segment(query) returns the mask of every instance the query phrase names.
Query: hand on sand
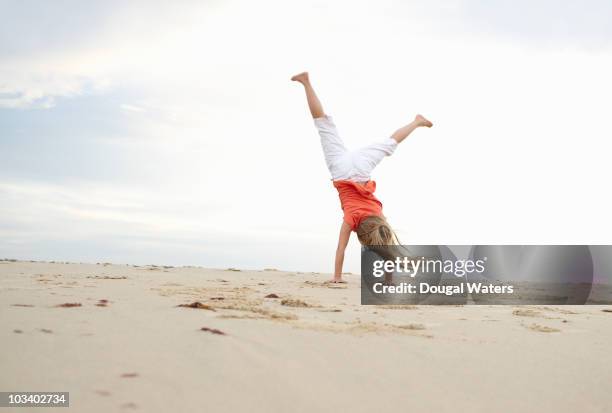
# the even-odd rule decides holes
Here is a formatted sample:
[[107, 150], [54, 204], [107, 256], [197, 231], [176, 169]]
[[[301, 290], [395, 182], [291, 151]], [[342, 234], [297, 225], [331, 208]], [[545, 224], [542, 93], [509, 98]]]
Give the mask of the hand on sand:
[[337, 284], [335, 283], [345, 284], [348, 282], [342, 279], [343, 278], [338, 278], [334, 277], [334, 278], [326, 282], [328, 283]]
[[422, 115], [418, 114], [415, 118], [415, 120], [418, 124], [420, 126], [431, 128], [433, 125], [434, 124], [424, 117]]

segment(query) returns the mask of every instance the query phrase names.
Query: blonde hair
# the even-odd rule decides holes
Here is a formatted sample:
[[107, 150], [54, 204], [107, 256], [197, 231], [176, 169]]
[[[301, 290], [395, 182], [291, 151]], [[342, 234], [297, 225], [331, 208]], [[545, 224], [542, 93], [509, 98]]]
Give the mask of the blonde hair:
[[358, 227], [356, 232], [359, 240], [362, 245], [369, 246], [394, 245], [398, 245], [399, 241], [396, 235], [384, 217], [380, 216], [369, 216], [362, 221]]

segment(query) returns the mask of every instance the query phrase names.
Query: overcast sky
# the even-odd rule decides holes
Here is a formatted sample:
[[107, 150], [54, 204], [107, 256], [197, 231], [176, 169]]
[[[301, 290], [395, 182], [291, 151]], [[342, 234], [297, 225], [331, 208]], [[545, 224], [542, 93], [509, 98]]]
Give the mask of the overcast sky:
[[[176, 1], [0, 1], [0, 258], [200, 265], [211, 267], [274, 268], [330, 272], [342, 215], [300, 87], [288, 80], [292, 74], [307, 69], [328, 113], [332, 114], [348, 146], [360, 146], [385, 137], [421, 112], [436, 124], [431, 130], [418, 130], [373, 173], [386, 215], [404, 243], [431, 244], [522, 243], [612, 243], [611, 199], [609, 195], [612, 81], [612, 4], [608, 1], [321, 1]], [[355, 239], [348, 254], [348, 270], [359, 271], [359, 247]]]

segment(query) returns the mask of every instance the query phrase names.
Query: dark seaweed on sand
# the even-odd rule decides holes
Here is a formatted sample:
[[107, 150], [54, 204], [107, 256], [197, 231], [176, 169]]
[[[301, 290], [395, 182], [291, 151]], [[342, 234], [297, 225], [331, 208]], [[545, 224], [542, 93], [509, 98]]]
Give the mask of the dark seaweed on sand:
[[216, 310], [212, 307], [206, 304], [197, 301], [192, 303], [186, 304], [181, 304], [177, 306], [180, 307], [191, 308], [198, 309], [203, 309], [212, 311]]
[[209, 332], [213, 334], [220, 335], [225, 335], [227, 334], [222, 331], [217, 329], [207, 327], [203, 327], [199, 330]]

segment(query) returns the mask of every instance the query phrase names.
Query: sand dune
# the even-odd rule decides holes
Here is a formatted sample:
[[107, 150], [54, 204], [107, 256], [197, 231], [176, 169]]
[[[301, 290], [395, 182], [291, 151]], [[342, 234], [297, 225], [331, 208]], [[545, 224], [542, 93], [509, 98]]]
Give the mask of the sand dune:
[[215, 411], [307, 412], [320, 411], [470, 411], [474, 412], [507, 411], [612, 411], [612, 356], [609, 349], [612, 336], [612, 314], [609, 306], [360, 306], [359, 276], [350, 276], [347, 285], [326, 284], [329, 275], [271, 270], [254, 271], [99, 264], [66, 264], [0, 261], [0, 339], [2, 343], [0, 385], [2, 391], [70, 391], [71, 412], [137, 411], [156, 412]]

